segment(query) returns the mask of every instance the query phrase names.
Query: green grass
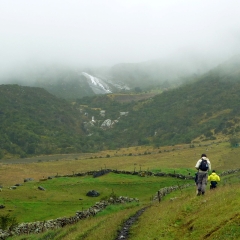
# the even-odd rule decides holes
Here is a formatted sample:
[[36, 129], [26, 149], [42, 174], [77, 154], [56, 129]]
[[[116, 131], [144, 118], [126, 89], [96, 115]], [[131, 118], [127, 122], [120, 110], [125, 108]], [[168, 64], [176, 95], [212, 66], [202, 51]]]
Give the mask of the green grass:
[[239, 183], [220, 185], [217, 189], [212, 191], [208, 190], [205, 196], [195, 197], [195, 188], [191, 189], [185, 189], [181, 192], [175, 192], [166, 197], [164, 201], [159, 204], [155, 204], [148, 208], [145, 213], [141, 216], [139, 221], [135, 224], [131, 230], [131, 240], [152, 239], [164, 239], [168, 240], [187, 239], [240, 239], [240, 233], [239, 229], [240, 219], [240, 212], [239, 208], [240, 196], [240, 188], [239, 175], [235, 176]]
[[38, 239], [36, 240], [51, 239], [57, 240], [70, 239], [86, 239], [84, 240], [98, 239], [111, 240], [115, 238], [120, 225], [122, 224], [124, 220], [128, 218], [136, 212], [141, 207], [137, 206], [130, 206], [125, 209], [118, 209], [117, 210], [118, 206], [113, 207], [116, 209], [111, 209], [111, 207], [106, 210], [109, 213], [105, 214], [100, 213], [94, 217], [86, 218], [88, 219], [80, 221], [73, 225], [69, 225], [61, 229], [54, 231], [49, 231], [44, 233], [19, 236], [15, 236], [8, 239], [11, 240], [20, 240], [26, 239], [31, 240]]
[[[41, 182], [27, 182], [22, 186], [18, 187], [16, 190], [4, 189], [0, 196], [0, 203], [4, 204], [7, 207], [0, 212], [5, 213], [9, 212], [16, 217], [19, 222], [41, 221], [66, 216], [74, 216], [76, 211], [86, 209], [93, 205], [98, 201], [109, 196], [113, 192], [118, 196], [127, 196], [137, 198], [140, 200], [141, 204], [148, 204], [152, 196], [162, 187], [192, 182], [192, 180], [185, 181], [173, 178], [161, 177], [141, 177], [134, 175], [118, 174], [110, 173], [98, 178], [93, 178], [92, 176], [76, 177], [60, 177]], [[95, 190], [99, 192], [101, 196], [92, 198], [85, 195], [90, 190]], [[38, 186], [41, 186], [47, 190], [43, 191], [38, 190]]]
[[193, 176], [194, 175], [196, 171], [195, 169], [181, 168], [162, 168], [160, 169], [152, 169], [151, 171], [155, 173], [160, 172], [170, 174], [168, 173], [175, 174], [180, 174], [186, 176], [191, 175], [189, 176]]
[[[233, 240], [240, 239], [240, 230], [239, 232], [240, 216], [239, 204], [240, 198], [240, 188], [239, 173], [231, 175], [232, 184], [221, 182], [216, 190], [210, 191], [208, 187], [205, 196], [196, 197], [195, 192], [195, 186], [173, 192], [165, 197], [160, 203], [153, 201], [130, 230], [130, 235], [128, 239], [132, 240], [155, 239], [173, 240], [182, 239], [186, 240], [197, 239], [219, 239]], [[61, 229], [55, 231], [51, 231], [36, 235], [23, 236], [10, 238], [12, 240], [29, 239], [31, 240], [36, 239], [40, 240], [47, 239], [57, 239], [61, 240], [74, 239], [98, 239], [111, 240], [116, 238], [117, 231], [122, 223], [142, 207], [141, 204], [132, 203], [123, 205], [108, 206], [105, 210], [94, 217], [81, 221], [74, 225], [67, 226]]]
[[[188, 145], [166, 147], [159, 149], [138, 147], [134, 149], [141, 152], [149, 151], [153, 154], [147, 155], [127, 156], [128, 151], [133, 153], [133, 148], [118, 150], [126, 155], [107, 158], [69, 160], [26, 164], [0, 165], [0, 183], [5, 186], [0, 194], [0, 204], [4, 204], [6, 208], [1, 210], [1, 214], [9, 213], [17, 218], [18, 222], [24, 222], [39, 221], [74, 215], [76, 211], [88, 208], [103, 198], [107, 197], [113, 192], [117, 195], [139, 198], [139, 203], [135, 203], [112, 206], [108, 206], [105, 210], [95, 216], [59, 230], [36, 235], [23, 236], [11, 238], [15, 240], [24, 239], [98, 239], [111, 240], [115, 238], [118, 230], [123, 222], [144, 206], [151, 205], [144, 213], [131, 230], [131, 235], [129, 239], [210, 239], [240, 239], [238, 231], [239, 223], [239, 173], [222, 177], [217, 190], [213, 192], [207, 191], [205, 196], [198, 199], [195, 195], [195, 186], [176, 191], [164, 197], [160, 203], [152, 202], [152, 198], [161, 187], [179, 185], [187, 183], [194, 183], [193, 180], [183, 180], [170, 177], [141, 177], [133, 175], [110, 173], [95, 179], [91, 176], [77, 177], [63, 177], [55, 178], [44, 181], [37, 181], [43, 176], [55, 175], [52, 173], [59, 173], [59, 175], [69, 174], [74, 173], [100, 169], [105, 167], [113, 169], [134, 171], [133, 169], [145, 171], [176, 173], [193, 176], [195, 172], [194, 166], [202, 153], [206, 152], [209, 157], [213, 167], [219, 173], [225, 170], [240, 168], [239, 156], [240, 148], [231, 149], [228, 142], [212, 143], [208, 146], [198, 145], [191, 149]], [[6, 187], [8, 180], [16, 183], [17, 179], [23, 179], [23, 177], [32, 177], [37, 180], [25, 183], [15, 190], [11, 190]], [[95, 189], [102, 194], [96, 198], [90, 198], [86, 196], [87, 191]], [[38, 185], [44, 187], [46, 191], [37, 190]], [[102, 153], [105, 157], [107, 153], [113, 157], [113, 152]], [[200, 229], [204, 229], [202, 234]], [[206, 204], [202, 203], [206, 200]]]

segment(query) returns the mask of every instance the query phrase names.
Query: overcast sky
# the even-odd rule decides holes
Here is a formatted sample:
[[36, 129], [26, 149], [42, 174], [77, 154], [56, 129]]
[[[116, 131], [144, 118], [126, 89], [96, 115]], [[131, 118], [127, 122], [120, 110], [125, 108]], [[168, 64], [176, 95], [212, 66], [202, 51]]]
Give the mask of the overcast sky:
[[123, 62], [140, 62], [154, 59], [178, 56], [198, 56], [206, 59], [214, 59], [218, 61], [222, 61], [240, 52], [240, 0], [234, 0], [0, 0], [0, 71], [12, 66], [37, 60], [44, 63], [59, 62], [82, 66], [105, 65], [112, 65]]

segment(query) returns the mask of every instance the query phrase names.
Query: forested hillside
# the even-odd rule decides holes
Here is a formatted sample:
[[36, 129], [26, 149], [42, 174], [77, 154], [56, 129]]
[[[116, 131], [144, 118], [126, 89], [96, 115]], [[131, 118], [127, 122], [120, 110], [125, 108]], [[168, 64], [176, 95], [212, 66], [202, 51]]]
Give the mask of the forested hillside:
[[150, 100], [140, 102], [135, 105], [130, 114], [127, 121], [118, 123], [118, 127], [122, 129], [127, 129], [128, 133], [124, 132], [122, 135], [128, 143], [132, 142], [140, 144], [147, 143], [153, 141], [156, 146], [174, 144], [182, 142], [189, 143], [194, 139], [202, 135], [202, 139], [215, 139], [215, 134], [221, 133], [230, 135], [234, 135], [240, 131], [240, 104], [240, 73], [239, 68], [240, 64], [239, 57], [236, 57], [198, 78], [193, 79], [190, 83], [169, 91], [166, 91], [161, 94], [157, 95]]
[[81, 142], [81, 138], [85, 135], [82, 129], [82, 123], [84, 120], [84, 116], [80, 114], [79, 110], [73, 108], [71, 104], [64, 100], [56, 97], [50, 94], [45, 90], [40, 88], [24, 87], [16, 85], [0, 85], [0, 138], [1, 158], [5, 154], [9, 153], [19, 155], [23, 157], [32, 154], [46, 154], [73, 151], [82, 151], [84, 143]]
[[[101, 150], [132, 146], [153, 144], [154, 146], [173, 145], [179, 143], [191, 143], [198, 138], [199, 141], [216, 139], [220, 134], [232, 138], [238, 138], [240, 131], [240, 73], [239, 68], [240, 64], [239, 57], [236, 57], [201, 76], [193, 78], [187, 83], [175, 89], [163, 91], [160, 95], [136, 94], [136, 99], [132, 94], [118, 95], [112, 94], [81, 98], [72, 103], [56, 97], [41, 88], [22, 87], [17, 85], [0, 85], [0, 92], [0, 158], [19, 156], [24, 157], [33, 155], [63, 153], [84, 152], [92, 152]], [[110, 125], [101, 125], [107, 120]], [[105, 114], [99, 114], [102, 109]]]

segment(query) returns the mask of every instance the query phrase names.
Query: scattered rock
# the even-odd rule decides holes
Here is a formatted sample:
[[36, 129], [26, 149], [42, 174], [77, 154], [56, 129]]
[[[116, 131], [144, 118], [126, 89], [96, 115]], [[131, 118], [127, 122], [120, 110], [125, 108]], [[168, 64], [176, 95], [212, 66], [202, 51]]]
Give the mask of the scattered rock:
[[137, 221], [140, 215], [145, 211], [146, 207], [144, 208], [143, 208], [136, 212], [134, 216], [130, 217], [123, 225], [121, 230], [118, 233], [118, 235], [116, 239], [114, 240], [126, 239], [127, 239], [127, 238], [129, 234], [129, 230], [132, 225]]
[[45, 191], [45, 188], [41, 187], [43, 186], [38, 186], [38, 189], [44, 191]]
[[101, 194], [100, 193], [94, 190], [89, 191], [86, 195], [86, 196], [93, 197], [97, 197]]
[[35, 179], [31, 178], [26, 178], [25, 177], [24, 182], [33, 181]]

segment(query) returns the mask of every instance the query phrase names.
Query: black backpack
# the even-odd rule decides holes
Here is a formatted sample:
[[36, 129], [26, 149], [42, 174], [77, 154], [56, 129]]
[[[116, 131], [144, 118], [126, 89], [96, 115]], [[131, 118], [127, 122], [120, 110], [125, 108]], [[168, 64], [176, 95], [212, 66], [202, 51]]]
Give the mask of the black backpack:
[[208, 164], [207, 160], [203, 159], [202, 160], [199, 166], [199, 169], [203, 171], [207, 171], [209, 167]]

